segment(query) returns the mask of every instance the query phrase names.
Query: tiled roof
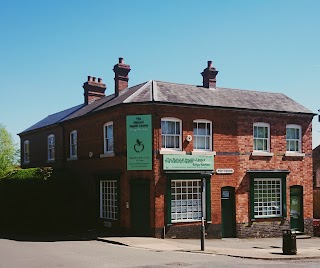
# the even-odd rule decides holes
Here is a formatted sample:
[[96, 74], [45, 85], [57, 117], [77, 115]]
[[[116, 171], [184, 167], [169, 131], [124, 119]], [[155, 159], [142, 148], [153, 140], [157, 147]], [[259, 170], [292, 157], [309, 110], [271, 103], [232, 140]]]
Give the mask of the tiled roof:
[[53, 114], [50, 115], [33, 125], [22, 132], [28, 132], [37, 129], [53, 125], [60, 122], [64, 119], [71, 114], [75, 113], [77, 111], [82, 107], [83, 107], [83, 104], [76, 106], [57, 113]]
[[314, 114], [309, 110], [285, 95], [280, 93], [274, 93], [235, 89], [223, 88], [217, 88], [211, 89], [200, 86], [180, 84], [151, 80], [150, 81], [128, 88], [123, 91], [115, 98], [114, 95], [107, 96], [88, 105], [80, 105], [58, 113], [49, 116], [24, 131], [27, 132], [39, 128], [76, 118], [109, 108], [120, 104], [148, 102], [159, 103], [169, 103], [173, 105], [179, 104], [223, 108], [241, 109], [293, 113]]

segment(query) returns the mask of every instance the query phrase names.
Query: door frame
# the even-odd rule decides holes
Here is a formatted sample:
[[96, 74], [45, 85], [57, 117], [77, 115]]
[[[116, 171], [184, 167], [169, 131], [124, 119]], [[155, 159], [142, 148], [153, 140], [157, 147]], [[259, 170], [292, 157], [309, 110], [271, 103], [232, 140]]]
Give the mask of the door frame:
[[299, 185], [292, 185], [294, 186], [290, 186], [290, 227], [292, 230], [292, 222], [291, 204], [291, 199], [294, 195], [294, 197], [298, 196], [300, 199], [300, 213], [297, 220], [297, 231], [303, 232], [304, 230], [304, 218], [303, 199], [303, 186]]
[[[221, 234], [222, 238], [225, 237], [236, 237], [236, 213], [235, 194], [235, 187], [229, 186], [225, 186], [221, 188]], [[227, 227], [231, 229], [230, 231], [229, 229], [227, 234], [226, 232], [226, 228], [227, 228], [224, 217], [224, 215], [225, 215], [229, 214], [231, 218], [231, 227]], [[229, 209], [231, 210], [231, 215], [229, 210], [227, 213], [225, 210], [229, 208], [226, 207], [223, 204], [225, 199], [229, 199], [231, 203], [230, 202], [231, 206]], [[224, 191], [228, 191], [229, 193], [229, 197], [223, 197], [223, 193]]]
[[[130, 182], [130, 228], [132, 233], [137, 235], [140, 236], [150, 236], [151, 234], [151, 215], [150, 211], [151, 207], [150, 196], [150, 180], [144, 179], [132, 179]], [[133, 225], [134, 209], [135, 205], [135, 200], [133, 200], [133, 196], [132, 191], [136, 189], [133, 188], [138, 185], [142, 185], [146, 186], [146, 189], [148, 189], [147, 196], [147, 198], [149, 202], [146, 203], [145, 212], [148, 215], [145, 215], [145, 222], [148, 226], [145, 231], [138, 230], [137, 231]], [[141, 206], [138, 207], [141, 208]]]

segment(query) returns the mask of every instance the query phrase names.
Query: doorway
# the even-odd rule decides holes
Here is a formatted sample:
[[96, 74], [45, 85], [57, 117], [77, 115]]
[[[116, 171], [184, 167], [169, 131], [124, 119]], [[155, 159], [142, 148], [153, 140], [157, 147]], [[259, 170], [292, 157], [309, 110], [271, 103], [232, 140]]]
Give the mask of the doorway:
[[222, 222], [221, 226], [222, 236], [224, 238], [231, 238], [236, 237], [236, 224], [235, 197], [235, 188], [233, 187], [227, 186], [222, 188], [221, 189], [221, 198]]
[[133, 234], [137, 236], [150, 236], [150, 185], [149, 181], [145, 180], [133, 180], [130, 185], [130, 213], [131, 229]]
[[294, 186], [291, 186], [290, 189], [290, 228], [295, 230], [298, 231], [303, 232], [304, 230], [303, 208], [303, 187], [298, 185]]

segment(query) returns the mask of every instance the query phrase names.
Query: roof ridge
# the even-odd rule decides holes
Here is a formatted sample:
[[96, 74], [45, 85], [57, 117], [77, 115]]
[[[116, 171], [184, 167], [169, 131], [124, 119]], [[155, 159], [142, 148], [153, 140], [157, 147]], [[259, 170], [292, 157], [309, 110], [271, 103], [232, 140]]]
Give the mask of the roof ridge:
[[[123, 103], [127, 103], [129, 102], [137, 95], [148, 86], [150, 86], [150, 84], [151, 84], [153, 80], [148, 80], [150, 81], [145, 82], [145, 84], [138, 89], [138, 90], [134, 92], [130, 95], [124, 100], [123, 99]], [[128, 89], [129, 91], [129, 88]], [[152, 102], [152, 99], [151, 100]]]

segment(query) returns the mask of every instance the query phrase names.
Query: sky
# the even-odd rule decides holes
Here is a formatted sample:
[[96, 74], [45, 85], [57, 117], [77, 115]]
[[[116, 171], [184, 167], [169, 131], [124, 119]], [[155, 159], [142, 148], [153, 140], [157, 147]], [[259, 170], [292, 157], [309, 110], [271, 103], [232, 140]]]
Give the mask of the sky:
[[[202, 85], [201, 73], [206, 66], [208, 60], [212, 60], [219, 73], [217, 77], [217, 87], [223, 87], [283, 93], [315, 113], [320, 109], [319, 87], [320, 83], [320, 0], [204, 0], [200, 1], [182, 0], [123, 0], [119, 1], [97, 0], [58, 0], [52, 1], [20, 0], [0, 0], [0, 121], [14, 137], [16, 143], [20, 143], [18, 134], [48, 115], [83, 103], [83, 85], [89, 75], [102, 78], [107, 87], [106, 95], [114, 93], [114, 74], [112, 70], [119, 57], [124, 57], [124, 62], [131, 65], [129, 87], [152, 79], [185, 84]], [[313, 148], [320, 144], [320, 123], [315, 115], [313, 122]]]

